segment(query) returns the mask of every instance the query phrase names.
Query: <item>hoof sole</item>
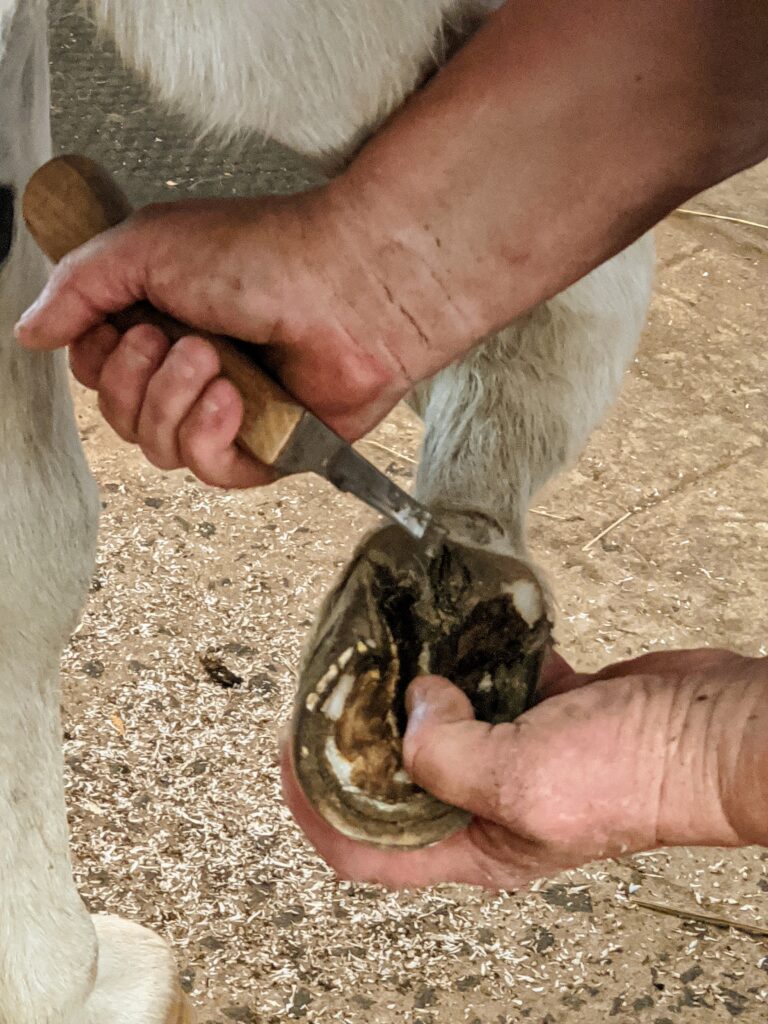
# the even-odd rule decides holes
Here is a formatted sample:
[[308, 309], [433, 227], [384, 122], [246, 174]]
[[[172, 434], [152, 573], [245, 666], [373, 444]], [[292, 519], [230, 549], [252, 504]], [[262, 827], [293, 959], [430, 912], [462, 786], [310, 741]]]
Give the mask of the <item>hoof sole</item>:
[[348, 837], [382, 847], [418, 848], [438, 842], [466, 825], [470, 816], [433, 798], [413, 783], [402, 766], [402, 739], [407, 719], [404, 696], [408, 683], [418, 675], [436, 674], [448, 677], [468, 695], [478, 719], [495, 724], [511, 720], [532, 705], [542, 662], [551, 642], [546, 597], [533, 571], [507, 548], [503, 534], [483, 521], [479, 537], [454, 528], [434, 545], [422, 546], [396, 527], [385, 527], [366, 538], [323, 608], [303, 666], [293, 721], [293, 759], [297, 778], [308, 800], [328, 823]]

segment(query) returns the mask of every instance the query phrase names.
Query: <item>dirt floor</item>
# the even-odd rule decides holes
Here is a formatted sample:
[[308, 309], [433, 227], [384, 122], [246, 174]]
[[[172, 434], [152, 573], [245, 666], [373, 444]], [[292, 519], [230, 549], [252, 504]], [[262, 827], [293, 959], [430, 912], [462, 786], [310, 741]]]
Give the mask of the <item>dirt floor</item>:
[[[638, 856], [567, 874], [520, 895], [488, 895], [455, 886], [405, 896], [336, 881], [305, 843], [281, 805], [274, 757], [276, 727], [289, 713], [299, 652], [319, 599], [372, 517], [319, 481], [307, 477], [249, 494], [213, 493], [183, 473], [161, 474], [116, 439], [99, 419], [91, 396], [76, 392], [81, 434], [104, 497], [100, 550], [87, 613], [64, 658], [66, 761], [77, 879], [91, 910], [118, 912], [152, 926], [170, 939], [203, 1024], [309, 1021], [511, 1024], [639, 1020], [642, 1024], [765, 1019], [768, 996], [768, 851], [681, 850]], [[678, 213], [658, 229], [660, 265], [652, 316], [620, 401], [575, 468], [542, 494], [529, 520], [533, 550], [552, 576], [561, 609], [557, 632], [563, 651], [583, 668], [662, 647], [713, 645], [766, 655], [768, 572], [768, 492], [765, 316], [768, 305], [768, 230]], [[88, 152], [113, 168], [137, 204], [150, 198], [304, 188], [313, 171], [276, 147], [196, 145], [192, 128], [152, 104], [143, 88], [118, 70], [114, 56], [98, 46], [67, 0], [53, 3], [54, 128], [58, 149]], [[366, 454], [407, 486], [413, 476], [420, 424], [399, 408], [363, 447]], [[690, 202], [698, 210], [768, 222], [768, 164]], [[728, 918], [745, 930], [683, 918], [686, 912]], [[218, 657], [232, 675], [205, 672], [204, 656]], [[638, 899], [673, 909], [673, 917], [638, 903]]]

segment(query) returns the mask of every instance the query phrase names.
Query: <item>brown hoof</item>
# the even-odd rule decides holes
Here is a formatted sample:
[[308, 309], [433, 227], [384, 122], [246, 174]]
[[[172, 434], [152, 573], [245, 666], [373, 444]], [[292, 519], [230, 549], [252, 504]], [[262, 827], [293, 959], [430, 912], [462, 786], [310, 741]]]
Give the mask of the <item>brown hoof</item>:
[[196, 1016], [191, 1003], [185, 993], [179, 989], [173, 1006], [166, 1020], [166, 1024], [195, 1024], [196, 1020]]
[[322, 609], [305, 658], [293, 717], [293, 754], [296, 773], [305, 795], [327, 822], [347, 836], [381, 846], [418, 847], [437, 842], [468, 823], [468, 814], [442, 803], [415, 785], [402, 768], [402, 737], [406, 722], [404, 696], [408, 683], [419, 674], [446, 675], [468, 695], [479, 720], [495, 723], [511, 720], [532, 705], [542, 661], [551, 641], [545, 596], [531, 569], [512, 554], [500, 529], [484, 516], [454, 515], [445, 518], [450, 534], [430, 547], [422, 547], [398, 527], [383, 527], [366, 539]]

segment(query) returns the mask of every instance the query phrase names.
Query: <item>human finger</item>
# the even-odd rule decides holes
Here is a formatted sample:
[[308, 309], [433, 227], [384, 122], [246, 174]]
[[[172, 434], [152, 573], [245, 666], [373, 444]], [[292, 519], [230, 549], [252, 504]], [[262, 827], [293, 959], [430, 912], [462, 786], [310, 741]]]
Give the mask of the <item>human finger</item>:
[[107, 359], [118, 345], [121, 337], [118, 331], [109, 324], [103, 323], [87, 332], [69, 346], [70, 367], [75, 378], [83, 385], [92, 390], [97, 388], [103, 367]]
[[141, 255], [149, 250], [144, 237], [148, 227], [133, 220], [101, 234], [65, 257], [54, 269], [40, 296], [25, 312], [15, 326], [14, 333], [20, 343], [29, 348], [51, 350], [71, 343], [104, 321], [107, 315], [128, 307], [144, 296], [143, 280], [145, 263]]
[[163, 362], [169, 348], [169, 343], [162, 331], [150, 325], [142, 324], [132, 328], [124, 335], [104, 362], [98, 380], [99, 407], [103, 415], [120, 437], [129, 442], [135, 442], [137, 435], [137, 427], [146, 391], [153, 376]]
[[276, 471], [254, 459], [235, 443], [243, 418], [242, 399], [233, 384], [220, 377], [211, 382], [179, 428], [179, 448], [182, 460], [200, 480], [212, 486], [228, 488], [246, 488], [268, 484], [276, 479]]
[[180, 431], [183, 423], [208, 386], [220, 373], [220, 359], [215, 349], [207, 340], [194, 336], [182, 338], [172, 346], [148, 383], [137, 425], [137, 440], [147, 458], [160, 469], [174, 469], [185, 463], [180, 450]]

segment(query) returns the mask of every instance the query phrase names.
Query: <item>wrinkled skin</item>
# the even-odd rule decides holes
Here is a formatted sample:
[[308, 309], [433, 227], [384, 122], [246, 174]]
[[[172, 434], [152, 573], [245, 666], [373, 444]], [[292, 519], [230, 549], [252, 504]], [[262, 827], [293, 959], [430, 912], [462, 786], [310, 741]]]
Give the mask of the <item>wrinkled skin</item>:
[[383, 846], [416, 847], [439, 841], [467, 824], [468, 814], [425, 793], [403, 769], [402, 738], [406, 722], [405, 689], [417, 673], [448, 673], [469, 700], [478, 719], [490, 723], [509, 722], [532, 704], [542, 662], [551, 640], [544, 596], [532, 570], [513, 556], [499, 527], [485, 515], [445, 513], [440, 520], [449, 531], [425, 546], [395, 526], [382, 527], [364, 541], [322, 609], [304, 660], [293, 723], [293, 756], [302, 790], [326, 821], [351, 838]]
[[296, 818], [316, 849], [341, 877], [399, 888], [458, 881], [494, 889], [518, 889], [539, 878], [608, 857], [674, 845], [737, 846], [768, 843], [768, 768], [764, 739], [768, 725], [768, 658], [749, 658], [725, 651], [706, 649], [655, 653], [607, 667], [593, 676], [575, 672], [554, 653], [548, 660], [540, 678], [543, 700], [512, 723], [493, 726], [475, 721], [469, 700], [444, 678], [420, 678], [408, 688], [409, 722], [404, 742], [404, 765], [415, 781], [471, 814], [470, 826], [428, 849], [407, 851], [376, 850], [340, 835], [315, 812], [297, 785], [287, 745], [283, 751], [284, 794]]

